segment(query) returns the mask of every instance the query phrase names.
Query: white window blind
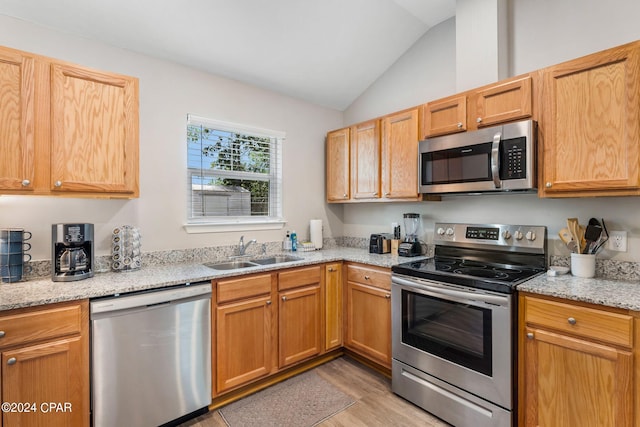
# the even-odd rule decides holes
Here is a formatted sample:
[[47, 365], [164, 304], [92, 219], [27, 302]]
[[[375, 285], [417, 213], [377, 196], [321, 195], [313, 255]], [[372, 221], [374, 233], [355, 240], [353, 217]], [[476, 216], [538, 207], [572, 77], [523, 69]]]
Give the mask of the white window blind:
[[282, 224], [282, 142], [285, 136], [283, 132], [224, 122], [188, 115], [187, 121], [188, 177], [189, 204], [188, 211], [188, 225], [270, 224]]

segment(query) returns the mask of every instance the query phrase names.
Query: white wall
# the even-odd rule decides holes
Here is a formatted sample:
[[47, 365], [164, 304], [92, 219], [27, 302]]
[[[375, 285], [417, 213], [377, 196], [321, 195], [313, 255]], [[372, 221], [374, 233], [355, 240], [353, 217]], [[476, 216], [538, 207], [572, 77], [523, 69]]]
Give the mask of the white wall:
[[[134, 76], [140, 78], [140, 198], [128, 201], [22, 196], [0, 196], [0, 227], [23, 227], [33, 233], [33, 260], [50, 259], [51, 224], [61, 222], [87, 222], [96, 224], [97, 255], [108, 255], [111, 230], [118, 225], [129, 224], [141, 227], [143, 251], [193, 248], [236, 243], [241, 233], [187, 234], [182, 227], [186, 219], [186, 113], [287, 132], [287, 138], [283, 145], [284, 180], [284, 214], [288, 222], [285, 229], [295, 229], [302, 238], [308, 236], [308, 222], [314, 218], [324, 219], [325, 236], [342, 236], [342, 206], [326, 206], [324, 192], [324, 136], [327, 130], [342, 127], [342, 113], [174, 64], [66, 34], [56, 32], [19, 20], [0, 15], [0, 45], [23, 50], [96, 68]], [[247, 232], [247, 237], [265, 241], [277, 241], [284, 237], [284, 230]]]
[[[496, 196], [464, 196], [446, 197], [440, 202], [430, 202], [380, 205], [376, 204], [344, 205], [344, 235], [366, 237], [371, 232], [389, 232], [391, 221], [402, 222], [402, 212], [417, 212], [423, 215], [423, 237], [431, 241], [434, 221], [490, 222], [547, 225], [551, 240], [550, 251], [555, 254], [568, 254], [568, 250], [558, 245], [557, 232], [565, 225], [567, 217], [578, 217], [583, 224], [591, 217], [604, 218], [610, 230], [627, 230], [629, 234], [629, 251], [625, 253], [603, 252], [602, 257], [640, 261], [640, 197], [596, 198], [560, 200], [539, 199], [534, 195], [500, 195]], [[509, 0], [509, 61], [510, 75], [516, 75], [621, 44], [640, 39], [640, 25], [636, 22], [640, 12], [640, 2], [633, 0], [615, 0], [604, 2], [597, 0], [574, 1], [570, 0]], [[421, 39], [345, 111], [345, 126], [354, 123], [412, 106], [455, 93], [455, 51], [456, 41], [455, 18], [434, 27]]]

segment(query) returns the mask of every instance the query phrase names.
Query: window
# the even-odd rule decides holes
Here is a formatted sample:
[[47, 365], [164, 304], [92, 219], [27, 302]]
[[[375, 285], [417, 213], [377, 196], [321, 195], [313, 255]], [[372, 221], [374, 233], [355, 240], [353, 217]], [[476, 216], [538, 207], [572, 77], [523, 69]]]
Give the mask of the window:
[[186, 227], [188, 232], [219, 231], [227, 231], [241, 225], [244, 231], [252, 225], [254, 229], [281, 228], [284, 221], [282, 217], [282, 175], [281, 146], [285, 133], [212, 120], [189, 115], [187, 122], [187, 148], [189, 204], [188, 223]]

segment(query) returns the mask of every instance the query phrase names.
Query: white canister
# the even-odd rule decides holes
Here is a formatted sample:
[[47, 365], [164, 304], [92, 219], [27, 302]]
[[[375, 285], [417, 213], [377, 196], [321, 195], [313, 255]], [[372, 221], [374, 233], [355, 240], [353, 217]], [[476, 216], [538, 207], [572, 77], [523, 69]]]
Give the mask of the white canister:
[[596, 254], [585, 254], [571, 253], [571, 274], [577, 277], [587, 278], [591, 278], [595, 276], [596, 258]]

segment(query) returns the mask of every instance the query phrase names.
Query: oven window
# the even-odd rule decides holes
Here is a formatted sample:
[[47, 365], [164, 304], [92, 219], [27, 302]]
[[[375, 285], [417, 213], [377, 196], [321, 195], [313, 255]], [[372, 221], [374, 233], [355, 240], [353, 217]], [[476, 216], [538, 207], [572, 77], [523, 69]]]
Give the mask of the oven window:
[[402, 342], [408, 345], [489, 376], [492, 376], [492, 322], [490, 309], [477, 307], [402, 290]]
[[422, 185], [457, 183], [484, 181], [489, 181], [492, 179], [491, 172], [491, 159], [490, 159], [492, 143], [486, 143], [471, 146], [425, 153], [421, 154], [422, 170]]

